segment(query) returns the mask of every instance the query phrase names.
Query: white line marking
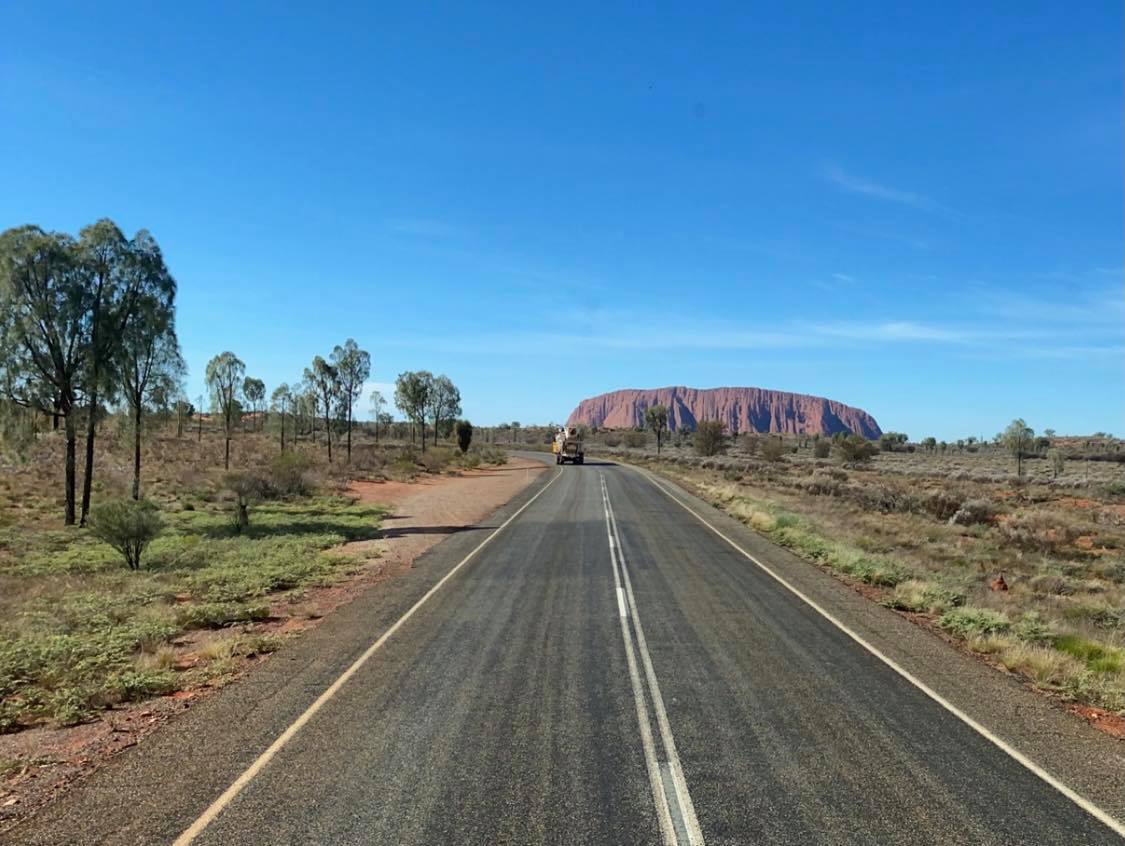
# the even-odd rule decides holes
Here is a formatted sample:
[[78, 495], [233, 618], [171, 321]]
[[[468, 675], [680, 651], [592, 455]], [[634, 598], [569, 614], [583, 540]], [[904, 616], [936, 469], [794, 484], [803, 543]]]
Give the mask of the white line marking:
[[652, 662], [638, 612], [613, 506], [606, 487], [604, 493], [614, 536], [616, 540], [618, 564], [623, 576], [631, 614], [636, 632], [638, 646], [649, 687], [660, 733], [667, 757], [674, 790], [674, 795], [687, 836], [688, 846], [703, 846], [704, 841], [683, 772], [662, 696]]
[[928, 697], [1031, 772], [1120, 836], [1125, 837], [1125, 825], [1089, 800], [1082, 796], [934, 690], [921, 680], [887, 656], [778, 573], [751, 554], [659, 483], [646, 471], [638, 471], [655, 487], [695, 517], [723, 540], [846, 635], [918, 689]]
[[624, 595], [624, 590], [620, 587], [616, 588], [616, 593], [619, 609], [620, 616], [623, 618], [627, 617], [627, 612]]
[[199, 835], [294, 736], [398, 630], [420, 608], [450, 579], [483, 548], [547, 490], [562, 474], [558, 473], [538, 492], [498, 527], [434, 585], [354, 662], [288, 727], [274, 741], [172, 844], [172, 846], [189, 846]]
[[[623, 614], [620, 619], [633, 695], [635, 702], [644, 755], [659, 826], [665, 846], [679, 846], [671, 816], [657, 757], [641, 681], [627, 619]], [[614, 543], [611, 527], [608, 496], [603, 476], [599, 472], [607, 532], [611, 554], [611, 561], [616, 589], [620, 593], [622, 589], [620, 576], [618, 572]]]

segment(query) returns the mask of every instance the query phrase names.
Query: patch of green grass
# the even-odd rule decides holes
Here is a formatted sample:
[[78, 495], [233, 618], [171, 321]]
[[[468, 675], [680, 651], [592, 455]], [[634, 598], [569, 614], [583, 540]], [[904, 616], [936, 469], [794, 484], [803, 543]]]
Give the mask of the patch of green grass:
[[[165, 513], [168, 529], [150, 546], [142, 571], [130, 573], [114, 550], [78, 529], [24, 532], [23, 546], [13, 545], [0, 560], [0, 578], [8, 595], [0, 591], [0, 733], [38, 724], [68, 725], [83, 721], [99, 709], [176, 690], [185, 684], [185, 675], [151, 657], [183, 631], [252, 622], [269, 616], [269, 595], [329, 581], [354, 563], [351, 557], [326, 552], [344, 542], [377, 537], [383, 510], [339, 497], [312, 498], [264, 503], [252, 508], [250, 527], [238, 536], [232, 532], [227, 508], [211, 507]], [[276, 648], [276, 640], [244, 641], [236, 655], [262, 654]]]
[[1074, 634], [1064, 634], [1055, 638], [1054, 645], [1056, 649], [1086, 663], [1087, 667], [1094, 673], [1119, 673], [1125, 666], [1125, 650], [1105, 645], [1093, 640]]

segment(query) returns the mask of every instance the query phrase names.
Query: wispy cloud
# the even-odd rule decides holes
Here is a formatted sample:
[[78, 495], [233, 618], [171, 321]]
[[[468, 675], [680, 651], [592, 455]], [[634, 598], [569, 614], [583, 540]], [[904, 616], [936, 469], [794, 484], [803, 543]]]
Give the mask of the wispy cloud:
[[832, 277], [840, 281], [847, 283], [852, 283], [855, 281], [854, 277], [846, 274], [840, 273], [833, 273]]
[[827, 179], [838, 187], [848, 192], [872, 197], [889, 202], [912, 207], [924, 211], [949, 215], [956, 215], [954, 211], [928, 197], [913, 192], [886, 186], [846, 172], [837, 165], [829, 164], [824, 169], [824, 174]]
[[603, 313], [583, 319], [578, 315], [574, 329], [552, 330], [528, 330], [500, 333], [488, 332], [464, 336], [388, 338], [387, 342], [397, 346], [486, 355], [512, 354], [538, 356], [641, 352], [665, 354], [675, 352], [792, 350], [822, 348], [875, 348], [899, 345], [923, 345], [968, 348], [994, 345], [1002, 341], [1034, 342], [1049, 337], [1035, 329], [941, 325], [904, 320], [866, 322], [798, 323], [767, 327], [733, 326], [727, 323], [686, 321], [679, 315], [656, 315], [637, 321]]

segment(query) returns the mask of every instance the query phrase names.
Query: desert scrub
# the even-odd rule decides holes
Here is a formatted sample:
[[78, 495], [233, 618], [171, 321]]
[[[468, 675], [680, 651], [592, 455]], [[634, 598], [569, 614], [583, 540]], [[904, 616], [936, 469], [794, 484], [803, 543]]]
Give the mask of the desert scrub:
[[979, 636], [1007, 633], [1011, 628], [1011, 621], [1005, 614], [986, 608], [966, 606], [949, 610], [939, 618], [938, 623], [944, 629], [964, 639]]
[[234, 534], [225, 505], [165, 513], [166, 530], [149, 545], [142, 570], [126, 571], [117, 552], [88, 533], [72, 529], [25, 533], [25, 544], [0, 557], [0, 732], [40, 724], [68, 725], [87, 719], [99, 709], [176, 690], [199, 678], [174, 669], [168, 657], [170, 641], [189, 629], [216, 628], [263, 619], [269, 614], [269, 598], [279, 592], [328, 581], [355, 565], [352, 558], [328, 551], [347, 541], [377, 537], [383, 511], [344, 498], [323, 497], [262, 503], [254, 512], [254, 521], [240, 534]]
[[896, 585], [894, 591], [887, 602], [888, 606], [894, 609], [935, 614], [942, 614], [954, 607], [961, 605], [965, 598], [963, 594], [948, 588], [929, 582], [917, 579], [908, 579]]

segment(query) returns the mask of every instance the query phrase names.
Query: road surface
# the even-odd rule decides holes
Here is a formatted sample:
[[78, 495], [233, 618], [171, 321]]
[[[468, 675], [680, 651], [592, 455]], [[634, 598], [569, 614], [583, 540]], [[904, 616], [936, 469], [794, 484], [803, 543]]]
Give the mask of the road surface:
[[283, 653], [254, 676], [184, 718], [196, 720], [191, 731], [174, 726], [101, 774], [16, 836], [23, 843], [171, 843], [201, 846], [268, 844], [598, 844], [1030, 844], [1121, 844], [1112, 827], [916, 686], [752, 561], [636, 469], [593, 463], [546, 471], [541, 482], [492, 523], [442, 544], [427, 581], [405, 585], [393, 618], [340, 622], [337, 656], [326, 643], [297, 645], [288, 667]]

